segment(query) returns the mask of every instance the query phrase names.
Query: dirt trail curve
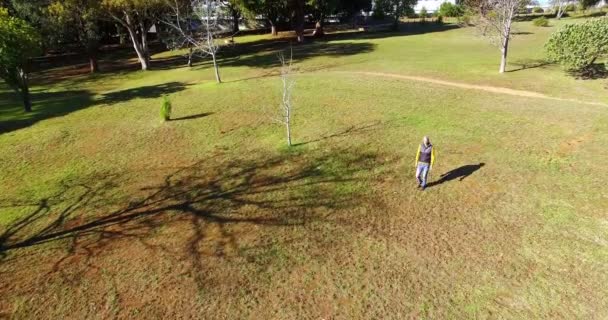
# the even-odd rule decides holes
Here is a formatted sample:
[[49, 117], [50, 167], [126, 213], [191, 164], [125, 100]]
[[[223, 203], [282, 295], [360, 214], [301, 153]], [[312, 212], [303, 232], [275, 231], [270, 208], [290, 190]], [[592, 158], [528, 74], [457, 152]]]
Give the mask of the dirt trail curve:
[[545, 99], [570, 102], [589, 105], [608, 107], [608, 104], [597, 102], [584, 101], [575, 99], [568, 99], [549, 96], [541, 93], [530, 91], [510, 89], [510, 88], [479, 85], [455, 82], [425, 77], [377, 72], [353, 71], [333, 71], [337, 73], [341, 73], [367, 76], [386, 77], [400, 79], [423, 82], [466, 89], [478, 90], [495, 93], [511, 95], [525, 97]]

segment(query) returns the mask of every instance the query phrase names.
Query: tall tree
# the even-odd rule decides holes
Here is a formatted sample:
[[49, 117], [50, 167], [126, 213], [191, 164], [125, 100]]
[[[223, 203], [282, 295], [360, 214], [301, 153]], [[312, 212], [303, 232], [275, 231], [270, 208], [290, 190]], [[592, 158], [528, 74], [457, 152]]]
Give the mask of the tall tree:
[[7, 8], [0, 8], [0, 77], [22, 97], [25, 112], [31, 112], [31, 105], [28, 76], [29, 70], [29, 59], [41, 53], [41, 40], [40, 36], [35, 29], [23, 20], [9, 15]]
[[277, 25], [280, 18], [284, 17], [288, 8], [288, 0], [244, 0], [243, 5], [245, 15], [246, 13], [250, 18], [254, 18], [258, 15], [262, 15], [268, 22], [271, 28], [271, 34], [275, 36], [278, 35]]
[[501, 60], [499, 70], [500, 73], [504, 73], [506, 69], [509, 45], [512, 34], [512, 23], [518, 8], [523, 0], [483, 0], [478, 2], [476, 10], [479, 15], [479, 21], [476, 25], [483, 30], [482, 34], [490, 40], [493, 44], [497, 45], [501, 52]]
[[79, 43], [85, 50], [89, 59], [91, 74], [99, 70], [97, 57], [101, 38], [99, 26], [101, 11], [98, 0], [53, 0], [48, 9], [50, 21], [56, 25], [58, 29], [73, 29], [76, 33], [76, 37]]
[[393, 16], [393, 29], [397, 30], [399, 26], [400, 19], [406, 16], [413, 11], [413, 7], [417, 4], [417, 0], [376, 0], [375, 5], [383, 12], [392, 16]]
[[290, 3], [292, 10], [292, 17], [293, 27], [296, 33], [298, 43], [304, 42], [305, 20], [305, 0], [291, 0]]
[[123, 26], [127, 30], [129, 34], [141, 65], [142, 70], [148, 70], [150, 63], [150, 56], [148, 44], [148, 31], [158, 20], [167, 8], [167, 4], [165, 0], [102, 0], [102, 6], [110, 17]]
[[244, 5], [243, 0], [220, 0], [221, 4], [223, 5], [231, 19], [232, 25], [232, 33], [237, 34], [240, 30], [239, 22], [242, 16], [242, 9]]
[[341, 2], [340, 0], [308, 0], [307, 5], [308, 9], [315, 21], [315, 30], [313, 34], [315, 36], [324, 36], [324, 20], [330, 15], [337, 13]]

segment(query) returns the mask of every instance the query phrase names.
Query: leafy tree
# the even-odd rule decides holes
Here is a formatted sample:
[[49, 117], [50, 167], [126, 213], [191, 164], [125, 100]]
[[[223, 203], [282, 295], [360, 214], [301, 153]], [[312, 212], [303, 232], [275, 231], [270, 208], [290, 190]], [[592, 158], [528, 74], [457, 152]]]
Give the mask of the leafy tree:
[[428, 13], [426, 7], [423, 6], [420, 11], [419, 15], [421, 19], [421, 22], [425, 22], [425, 20], [428, 16]]
[[150, 55], [148, 45], [148, 30], [159, 20], [162, 15], [168, 8], [166, 0], [101, 0], [101, 5], [105, 12], [114, 20], [120, 24], [127, 30], [129, 34], [141, 65], [142, 70], [148, 70], [150, 62]]
[[449, 2], [445, 2], [440, 5], [439, 11], [439, 15], [445, 17], [459, 17], [463, 15], [464, 11], [462, 7], [458, 5], [455, 5]]
[[416, 4], [418, 0], [376, 0], [375, 5], [379, 8], [381, 8], [381, 11], [389, 15], [393, 16], [394, 20], [393, 28], [398, 29], [400, 19], [408, 15], [408, 13], [412, 12], [413, 8]]
[[557, 62], [564, 66], [567, 70], [572, 71], [585, 73], [591, 71], [598, 58], [608, 55], [608, 17], [594, 19], [578, 24], [569, 24], [564, 26], [552, 34], [545, 46], [550, 60]]
[[81, 46], [85, 49], [90, 61], [90, 71], [93, 73], [99, 71], [97, 58], [101, 35], [99, 29], [99, 23], [101, 14], [101, 10], [98, 0], [54, 0], [48, 8], [48, 12], [51, 22], [55, 24], [58, 29], [66, 30], [71, 29], [76, 32], [76, 38]]
[[291, 16], [293, 17], [292, 21], [297, 37], [297, 41], [300, 43], [304, 42], [305, 6], [306, 0], [291, 0], [290, 3], [291, 9], [293, 13]]
[[323, 27], [325, 18], [329, 15], [337, 13], [340, 5], [340, 0], [308, 0], [307, 5], [310, 12], [315, 21], [315, 30], [313, 34], [315, 36], [322, 36], [324, 33]]
[[220, 1], [225, 8], [228, 14], [232, 20], [232, 33], [237, 34], [240, 30], [239, 22], [242, 16], [242, 11], [244, 7], [244, 0], [222, 0]]
[[271, 34], [275, 36], [278, 35], [277, 26], [279, 19], [286, 16], [288, 5], [288, 0], [244, 0], [246, 1], [242, 4], [246, 14], [250, 17], [254, 17], [258, 15], [262, 15], [268, 22], [271, 28]]
[[17, 93], [21, 95], [24, 103], [24, 109], [27, 113], [31, 111], [31, 104], [29, 92], [28, 73], [29, 59], [41, 53], [40, 44], [41, 40], [40, 36], [33, 27], [23, 20], [18, 18], [9, 16], [7, 8], [0, 8], [0, 77]]

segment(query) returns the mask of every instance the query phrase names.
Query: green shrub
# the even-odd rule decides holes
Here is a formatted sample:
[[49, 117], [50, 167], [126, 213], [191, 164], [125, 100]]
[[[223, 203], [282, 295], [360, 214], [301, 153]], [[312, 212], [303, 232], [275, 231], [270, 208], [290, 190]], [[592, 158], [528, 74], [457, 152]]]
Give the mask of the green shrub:
[[576, 11], [576, 6], [573, 4], [569, 4], [565, 7], [564, 11], [567, 12], [572, 12]]
[[163, 96], [163, 101], [161, 105], [160, 114], [161, 120], [165, 121], [169, 121], [171, 117], [172, 110], [172, 106], [170, 100], [168, 96]]
[[537, 18], [533, 20], [533, 25], [539, 27], [548, 27], [549, 25], [549, 21], [546, 17], [542, 16], [542, 17]]
[[442, 3], [439, 9], [439, 15], [447, 17], [459, 17], [463, 15], [464, 13], [464, 9], [459, 5], [455, 5], [449, 2], [446, 2]]
[[564, 26], [552, 34], [545, 46], [550, 60], [559, 63], [569, 71], [580, 72], [584, 72], [592, 67], [598, 58], [608, 55], [608, 17], [604, 17], [588, 20], [584, 23], [570, 24]]
[[532, 10], [533, 13], [544, 13], [544, 9], [540, 7], [534, 7]]

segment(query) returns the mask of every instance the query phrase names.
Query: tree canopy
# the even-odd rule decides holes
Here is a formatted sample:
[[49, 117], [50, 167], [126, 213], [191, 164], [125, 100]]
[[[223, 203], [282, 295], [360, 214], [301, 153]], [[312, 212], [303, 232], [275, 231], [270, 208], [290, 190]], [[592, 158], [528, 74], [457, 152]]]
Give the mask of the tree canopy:
[[26, 111], [31, 111], [31, 106], [29, 102], [29, 89], [27, 81], [27, 72], [28, 62], [30, 58], [40, 54], [41, 48], [41, 38], [37, 31], [33, 27], [23, 20], [9, 15], [7, 8], [0, 8], [0, 77], [8, 83], [14, 90], [22, 95], [24, 99], [24, 106]]

